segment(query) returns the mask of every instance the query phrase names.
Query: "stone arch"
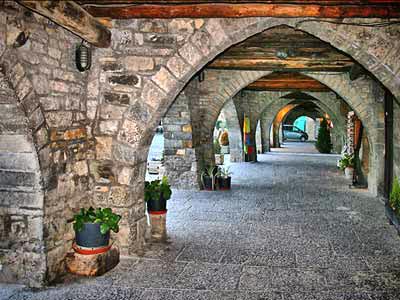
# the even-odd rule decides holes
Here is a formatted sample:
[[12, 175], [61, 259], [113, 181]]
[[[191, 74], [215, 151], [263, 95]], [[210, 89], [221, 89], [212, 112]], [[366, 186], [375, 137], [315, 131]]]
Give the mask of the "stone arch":
[[[186, 82], [209, 61], [229, 47], [242, 41], [251, 36], [276, 26], [285, 25], [302, 30], [328, 43], [351, 56], [368, 70], [398, 98], [400, 97], [400, 87], [398, 83], [398, 77], [395, 72], [399, 69], [399, 63], [396, 57], [395, 46], [388, 48], [382, 46], [382, 42], [394, 40], [390, 36], [396, 34], [395, 25], [382, 29], [371, 28], [363, 26], [359, 27], [350, 26], [353, 30], [349, 30], [350, 25], [332, 24], [323, 20], [291, 19], [278, 18], [245, 18], [232, 20], [222, 19], [208, 19], [200, 30], [194, 33], [192, 39], [179, 48], [174, 56], [170, 58], [166, 64], [167, 68], [163, 67], [144, 84], [142, 97], [152, 101], [156, 112], [152, 117], [151, 124], [156, 124], [166, 112]], [[207, 43], [203, 44], [205, 34], [209, 36]], [[380, 35], [375, 35], [378, 29]], [[370, 37], [365, 41], [364, 36]]]
[[[26, 279], [18, 280], [32, 286], [40, 286], [52, 281], [59, 275], [65, 272], [65, 257], [71, 247], [74, 236], [71, 224], [67, 222], [79, 207], [91, 205], [90, 179], [88, 175], [87, 154], [93, 152], [93, 143], [88, 136], [86, 129], [86, 93], [87, 75], [76, 70], [72, 59], [76, 43], [81, 42], [76, 36], [36, 14], [26, 14], [26, 8], [10, 2], [14, 10], [0, 10], [0, 65], [14, 91], [21, 110], [25, 117], [30, 135], [30, 139], [36, 154], [37, 169], [36, 173], [40, 178], [42, 197], [40, 207], [35, 210], [37, 218], [32, 236], [37, 234], [41, 236], [41, 242], [32, 241], [29, 252], [38, 251], [39, 254], [22, 255], [25, 267], [20, 268], [21, 273], [25, 272]], [[23, 46], [16, 48], [12, 46], [13, 40], [22, 29], [14, 24], [14, 19], [24, 27], [32, 29], [29, 39]]]
[[[253, 107], [252, 112], [248, 111], [247, 114], [251, 116], [253, 124], [261, 118], [263, 112], [271, 109], [271, 107], [275, 107], [269, 115], [266, 120], [265, 116], [263, 122], [261, 122], [263, 129], [262, 134], [264, 134], [263, 140], [269, 141], [269, 131], [271, 123], [280, 109], [294, 100], [292, 99], [285, 99], [284, 97], [291, 94], [291, 92], [259, 92], [255, 93], [251, 92], [244, 92], [235, 96], [235, 101], [238, 106], [244, 104], [240, 111], [245, 112], [248, 107]], [[329, 97], [325, 95], [328, 93], [313, 93], [307, 92], [306, 94], [317, 100], [319, 105], [322, 106], [335, 117], [335, 120], [339, 123], [339, 118], [331, 107], [335, 107], [336, 95], [332, 92]], [[263, 148], [269, 151], [269, 145], [265, 144]], [[338, 111], [340, 107], [336, 106], [336, 111]]]
[[[127, 254], [136, 252], [142, 246], [146, 224], [144, 213], [143, 196], [128, 196], [133, 194], [142, 195], [145, 172], [145, 165], [148, 149], [152, 139], [154, 129], [189, 80], [211, 60], [230, 46], [240, 42], [251, 36], [275, 26], [286, 25], [303, 30], [315, 36], [352, 56], [368, 70], [375, 74], [378, 79], [391, 90], [394, 95], [400, 96], [400, 89], [396, 82], [399, 63], [394, 52], [395, 47], [375, 46], [383, 44], [378, 41], [397, 41], [389, 36], [398, 34], [392, 25], [389, 29], [360, 27], [355, 30], [349, 30], [350, 25], [341, 25], [328, 23], [323, 20], [311, 21], [306, 18], [287, 19], [283, 18], [245, 18], [241, 19], [211, 19], [199, 20], [190, 32], [171, 54], [162, 54], [165, 56], [158, 60], [155, 73], [146, 74], [135, 78], [131, 83], [138, 86], [138, 90], [133, 92], [134, 98], [129, 104], [127, 109], [121, 112], [121, 116], [115, 124], [115, 135], [107, 146], [110, 150], [110, 159], [121, 168], [126, 169], [130, 180], [125, 183], [121, 189], [127, 196], [122, 205], [130, 220], [124, 227], [124, 233], [118, 236], [123, 246], [123, 253]], [[107, 56], [113, 55], [111, 50], [98, 50], [97, 54]], [[118, 38], [126, 33], [115, 29]], [[121, 55], [121, 48], [115, 56]], [[129, 39], [122, 38], [128, 43]], [[367, 35], [370, 39], [363, 39]], [[317, 21], [319, 26], [314, 26]]]
[[[282, 102], [278, 101], [270, 105], [263, 110], [261, 119], [266, 129], [264, 132], [265, 135], [263, 139], [268, 142], [272, 139], [272, 144], [274, 147], [278, 147], [280, 142], [275, 142], [278, 137], [279, 133], [274, 130], [280, 130], [279, 127], [282, 122], [287, 116], [295, 107], [290, 108], [287, 112], [278, 119], [279, 111], [284, 107], [289, 104], [293, 102], [293, 99], [287, 99], [281, 98]], [[335, 128], [335, 132], [340, 131], [337, 133], [344, 137], [345, 131], [345, 125], [346, 125], [343, 115], [341, 119], [337, 114], [339, 110], [337, 106], [335, 111], [335, 104], [333, 100], [337, 98], [335, 94], [331, 92], [331, 97], [327, 97], [324, 93], [305, 93], [312, 97], [316, 100], [306, 100], [314, 103], [321, 109], [322, 109], [330, 115], [332, 120], [339, 126]], [[275, 133], [271, 137], [270, 135], [271, 131]], [[269, 149], [269, 144], [264, 147]], [[336, 148], [341, 150], [341, 146]], [[318, 94], [318, 96], [314, 94]]]
[[[3, 65], [0, 69], [0, 109], [2, 116], [0, 123], [0, 238], [0, 282], [24, 283], [30, 286], [39, 286], [43, 285], [47, 268], [43, 229], [44, 225], [44, 198], [41, 169], [36, 148], [34, 144], [32, 132], [32, 120], [26, 117], [27, 112], [17, 95], [23, 95], [23, 90], [28, 88], [24, 82], [20, 83], [15, 91], [12, 86], [10, 80], [4, 75], [7, 69]], [[19, 81], [14, 81], [15, 86]]]

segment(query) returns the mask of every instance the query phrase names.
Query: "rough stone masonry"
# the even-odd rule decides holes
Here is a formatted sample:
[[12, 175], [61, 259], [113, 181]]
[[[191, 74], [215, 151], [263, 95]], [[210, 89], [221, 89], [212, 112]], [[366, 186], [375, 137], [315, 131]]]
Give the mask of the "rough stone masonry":
[[[0, 220], [1, 236], [0, 249], [1, 281], [25, 283], [32, 286], [42, 286], [65, 272], [65, 257], [70, 248], [74, 235], [69, 221], [78, 208], [91, 206], [109, 206], [123, 216], [120, 232], [115, 237], [123, 255], [134, 256], [143, 252], [147, 227], [143, 191], [147, 154], [154, 130], [189, 80], [207, 63], [228, 47], [271, 27], [284, 24], [304, 30], [350, 55], [375, 76], [396, 98], [400, 97], [398, 50], [400, 46], [399, 26], [374, 27], [342, 25], [316, 21], [297, 23], [303, 19], [269, 18], [219, 19], [137, 19], [112, 21], [112, 46], [106, 49], [92, 49], [93, 61], [91, 70], [80, 74], [74, 63], [74, 52], [81, 39], [37, 14], [33, 14], [12, 1], [4, 1], [0, 10], [0, 55], [1, 79], [0, 104], [2, 115], [0, 122]], [[359, 97], [354, 108], [362, 117], [370, 116], [369, 129], [370, 141], [383, 136], [383, 110], [371, 108], [371, 98], [366, 99]], [[319, 78], [348, 101], [358, 90], [369, 94], [368, 83], [353, 82], [343, 85], [344, 79], [331, 81], [322, 74]], [[377, 142], [371, 146], [375, 164], [379, 171], [374, 176], [380, 179], [384, 144]], [[23, 31], [29, 31], [29, 40], [19, 48], [14, 47], [15, 38]], [[394, 131], [395, 150], [399, 144], [399, 131]], [[196, 121], [192, 120], [192, 133], [196, 132]], [[399, 160], [396, 155], [395, 170], [397, 176]], [[189, 154], [192, 148], [187, 144], [185, 148]], [[366, 21], [351, 19], [353, 23]], [[194, 141], [200, 137], [193, 136]]]

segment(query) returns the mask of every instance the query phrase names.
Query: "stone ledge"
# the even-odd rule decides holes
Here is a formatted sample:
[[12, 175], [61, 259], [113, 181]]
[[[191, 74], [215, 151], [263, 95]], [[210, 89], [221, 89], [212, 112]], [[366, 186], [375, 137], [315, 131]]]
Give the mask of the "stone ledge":
[[84, 255], [74, 252], [68, 252], [66, 259], [66, 264], [68, 272], [73, 273], [78, 275], [89, 276], [99, 276], [114, 268], [119, 262], [120, 253], [119, 248], [115, 245], [113, 245], [110, 250], [104, 253], [91, 255]]

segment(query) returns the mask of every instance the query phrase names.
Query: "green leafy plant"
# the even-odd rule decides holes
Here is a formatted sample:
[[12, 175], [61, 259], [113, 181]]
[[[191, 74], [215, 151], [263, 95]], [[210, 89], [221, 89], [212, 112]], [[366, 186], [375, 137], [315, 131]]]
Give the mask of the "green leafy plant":
[[231, 176], [232, 174], [232, 172], [230, 172], [229, 167], [223, 166], [225, 167], [219, 167], [218, 174], [216, 175], [223, 178], [227, 178]]
[[100, 223], [100, 233], [104, 234], [111, 230], [117, 233], [119, 230], [119, 226], [118, 224], [121, 219], [121, 216], [113, 213], [111, 208], [95, 208], [91, 207], [88, 209], [81, 208], [78, 214], [74, 214], [74, 221], [73, 226], [74, 230], [79, 232], [83, 229], [84, 223]]
[[221, 154], [221, 147], [217, 138], [216, 140], [215, 138], [214, 143], [214, 150], [215, 154]]
[[205, 168], [203, 172], [201, 174], [201, 179], [203, 186], [205, 186], [204, 179], [204, 177], [210, 177], [212, 180], [212, 189], [214, 189], [215, 185], [216, 171], [216, 167], [214, 166], [210, 166], [206, 168]]
[[390, 207], [398, 213], [400, 212], [400, 183], [398, 177], [395, 177], [389, 199], [389, 203]]
[[146, 181], [145, 184], [144, 193], [145, 191], [144, 199], [146, 202], [150, 200], [159, 200], [162, 194], [164, 200], [168, 200], [171, 198], [172, 192], [170, 185], [168, 182], [168, 178], [164, 175], [161, 180], [155, 180], [150, 182]]
[[350, 167], [354, 167], [354, 155], [350, 154], [344, 154], [342, 158], [339, 161], [339, 167], [342, 171], [346, 169], [344, 168]]
[[319, 152], [322, 153], [330, 153], [332, 149], [332, 145], [331, 140], [330, 131], [328, 127], [328, 123], [326, 119], [324, 117], [320, 123], [320, 127], [318, 133], [318, 138], [316, 143], [316, 147]]

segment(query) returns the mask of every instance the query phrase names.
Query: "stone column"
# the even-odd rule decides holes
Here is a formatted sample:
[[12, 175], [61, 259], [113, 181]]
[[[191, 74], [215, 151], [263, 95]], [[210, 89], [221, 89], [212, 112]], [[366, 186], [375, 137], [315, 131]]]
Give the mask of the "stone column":
[[187, 95], [188, 91], [184, 90], [177, 98], [175, 102], [170, 108], [162, 121], [164, 132], [164, 158], [165, 174], [168, 178], [171, 185], [176, 188], [186, 189], [199, 188], [197, 165], [196, 151], [193, 146], [191, 116], [189, 104], [189, 99]]
[[242, 138], [242, 133], [240, 127], [240, 123], [239, 123], [237, 111], [234, 103], [231, 98], [224, 106], [222, 110], [225, 116], [226, 120], [226, 124], [228, 129], [229, 137], [230, 158], [231, 162], [242, 162], [244, 157], [243, 155]]
[[261, 151], [262, 153], [266, 153], [270, 151], [270, 130], [269, 125], [264, 117], [264, 115], [260, 120], [261, 139]]
[[279, 148], [280, 146], [279, 138], [279, 134], [280, 122], [279, 122], [275, 120], [274, 121], [272, 124], [272, 129], [273, 127], [272, 134], [273, 134], [272, 137], [272, 147], [275, 148]]
[[166, 222], [167, 212], [159, 213], [152, 213], [150, 212], [149, 214], [151, 230], [151, 236], [153, 241], [161, 242], [166, 240], [167, 238], [167, 229]]

